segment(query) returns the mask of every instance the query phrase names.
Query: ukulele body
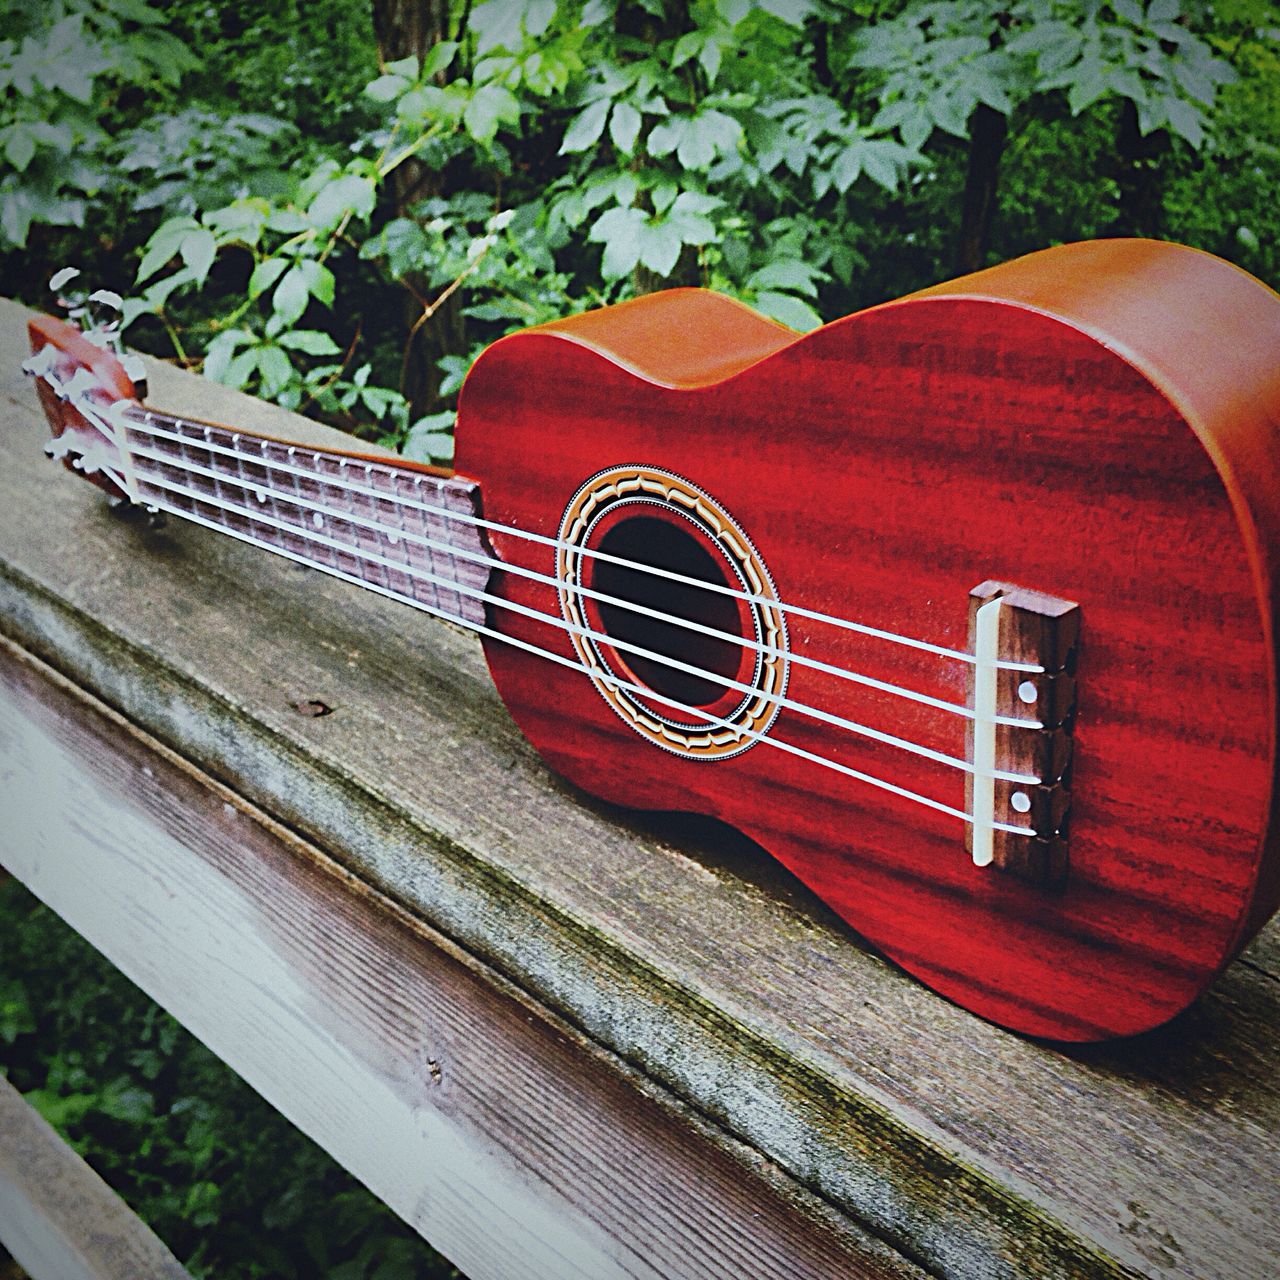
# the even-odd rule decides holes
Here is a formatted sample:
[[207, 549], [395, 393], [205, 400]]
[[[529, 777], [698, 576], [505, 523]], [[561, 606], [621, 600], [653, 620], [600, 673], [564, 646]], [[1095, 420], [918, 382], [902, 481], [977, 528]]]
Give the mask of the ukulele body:
[[[1273, 805], [1277, 737], [1274, 573], [1280, 540], [1280, 383], [1272, 372], [1280, 345], [1280, 299], [1243, 273], [1205, 254], [1152, 242], [1102, 242], [1055, 250], [847, 318], [800, 339], [716, 294], [680, 290], [505, 338], [479, 358], [464, 389], [457, 441], [459, 473], [480, 482], [487, 519], [746, 590], [758, 603], [661, 582], [648, 602], [750, 642], [738, 647], [617, 612], [589, 597], [497, 569], [489, 589], [498, 597], [718, 673], [741, 687], [721, 687], [508, 609], [490, 607], [489, 625], [564, 662], [488, 638], [490, 671], [513, 717], [551, 766], [579, 787], [621, 806], [711, 814], [759, 842], [895, 962], [984, 1017], [1026, 1032], [1074, 1041], [1135, 1033], [1166, 1021], [1200, 993], [1275, 908], [1280, 890]], [[811, 707], [950, 758], [966, 758], [966, 718], [775, 655], [801, 655], [953, 705], [972, 705], [972, 668], [960, 661], [770, 607], [770, 598], [958, 651], [969, 650], [969, 592], [991, 578], [1080, 603], [1080, 635], [1067, 872], [1060, 886], [1027, 883], [967, 856], [963, 821], [853, 776], [862, 773], [964, 810], [964, 771], [798, 710]], [[559, 573], [605, 595], [641, 590], [616, 564], [560, 551]], [[553, 548], [492, 531], [498, 559], [545, 573], [558, 569]]]

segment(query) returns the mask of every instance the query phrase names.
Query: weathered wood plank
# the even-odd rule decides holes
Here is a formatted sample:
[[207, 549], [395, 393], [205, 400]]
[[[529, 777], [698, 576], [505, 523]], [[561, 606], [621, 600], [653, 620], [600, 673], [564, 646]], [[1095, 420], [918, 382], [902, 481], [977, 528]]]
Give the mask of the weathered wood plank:
[[[0, 391], [14, 461], [0, 478], [0, 626], [188, 757], [339, 857], [347, 866], [936, 1273], [962, 1277], [1131, 1273], [1232, 1279], [1273, 1274], [1280, 1255], [1278, 1041], [1280, 986], [1253, 959], [1274, 952], [1274, 925], [1196, 1008], [1165, 1030], [1123, 1046], [1067, 1053], [1003, 1033], [948, 1005], [885, 964], [750, 845], [691, 823], [641, 825], [572, 794], [544, 769], [502, 712], [472, 640], [375, 599], [188, 527], [153, 534], [107, 515], [94, 494], [39, 458], [42, 429], [30, 391], [16, 375], [19, 315], [10, 308], [0, 320]], [[153, 379], [157, 404], [281, 432], [280, 412], [172, 371]], [[300, 696], [329, 702], [335, 714], [305, 720], [290, 708]]]
[[188, 1273], [167, 1248], [1, 1075], [0, 1080], [0, 1241], [33, 1280], [190, 1280]]
[[0, 856], [16, 875], [475, 1280], [523, 1275], [544, 1280], [741, 1276], [759, 1268], [771, 1276], [917, 1278], [922, 1274], [753, 1158], [708, 1140], [707, 1127], [562, 1025], [546, 1018], [507, 984], [329, 861], [57, 678], [0, 640], [0, 811], [5, 817]]

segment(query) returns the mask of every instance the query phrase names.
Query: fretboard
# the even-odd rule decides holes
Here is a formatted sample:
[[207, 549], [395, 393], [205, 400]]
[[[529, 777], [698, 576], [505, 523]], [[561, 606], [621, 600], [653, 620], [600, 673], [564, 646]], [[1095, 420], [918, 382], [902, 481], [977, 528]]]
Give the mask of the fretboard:
[[434, 475], [386, 462], [282, 442], [137, 408], [125, 416], [127, 452], [139, 498], [143, 502], [405, 600], [464, 624], [484, 624], [484, 592], [493, 561], [478, 523], [478, 488], [474, 483]]

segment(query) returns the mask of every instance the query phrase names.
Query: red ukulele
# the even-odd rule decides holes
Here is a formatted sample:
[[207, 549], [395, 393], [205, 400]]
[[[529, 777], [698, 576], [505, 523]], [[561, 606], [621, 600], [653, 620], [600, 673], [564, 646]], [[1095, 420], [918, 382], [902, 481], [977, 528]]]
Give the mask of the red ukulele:
[[710, 813], [752, 836], [902, 967], [980, 1015], [1024, 1032], [1076, 1041], [1134, 1033], [1168, 1020], [1204, 990], [1278, 906], [1276, 573], [1280, 567], [1280, 298], [1243, 272], [1204, 253], [1153, 241], [1108, 241], [1058, 247], [840, 320], [801, 337], [712, 292], [678, 289], [525, 331], [496, 342], [475, 363], [462, 394], [454, 475], [387, 457], [323, 451], [149, 410], [117, 357], [60, 320], [34, 319], [30, 362], [55, 433], [49, 450], [117, 497], [220, 530], [479, 632], [498, 688], [516, 721], [552, 766], [583, 789], [625, 806]]

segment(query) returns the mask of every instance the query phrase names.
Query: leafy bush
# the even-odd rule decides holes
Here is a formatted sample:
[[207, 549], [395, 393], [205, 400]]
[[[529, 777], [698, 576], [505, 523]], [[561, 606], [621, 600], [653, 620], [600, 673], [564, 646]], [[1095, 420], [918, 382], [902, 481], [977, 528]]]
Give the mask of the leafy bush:
[[238, 1079], [233, 1073], [11, 878], [0, 882], [0, 937], [5, 938], [4, 970], [0, 977], [0, 1063], [7, 1078], [120, 1194], [197, 1276], [283, 1280], [458, 1280], [458, 1273], [377, 1200]]

